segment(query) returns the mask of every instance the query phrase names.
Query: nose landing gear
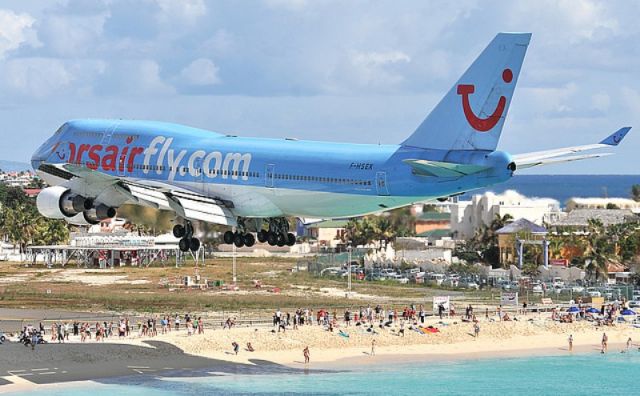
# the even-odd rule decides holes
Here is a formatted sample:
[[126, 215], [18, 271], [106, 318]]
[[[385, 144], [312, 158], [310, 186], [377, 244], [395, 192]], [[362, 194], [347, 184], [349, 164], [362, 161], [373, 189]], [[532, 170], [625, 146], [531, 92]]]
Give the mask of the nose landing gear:
[[179, 247], [182, 252], [186, 252], [190, 251], [195, 252], [199, 250], [200, 246], [200, 242], [198, 238], [193, 237], [193, 227], [191, 221], [185, 219], [185, 224], [176, 224], [173, 228], [173, 234], [175, 238], [180, 238]]

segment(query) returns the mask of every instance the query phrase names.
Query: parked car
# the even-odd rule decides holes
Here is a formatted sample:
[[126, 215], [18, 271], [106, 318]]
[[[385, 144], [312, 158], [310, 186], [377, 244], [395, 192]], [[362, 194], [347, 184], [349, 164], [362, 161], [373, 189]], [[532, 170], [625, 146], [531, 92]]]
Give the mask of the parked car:
[[629, 301], [629, 307], [632, 308], [640, 308], [640, 300], [631, 300], [633, 301]]
[[575, 293], [581, 293], [586, 289], [583, 286], [575, 285], [571, 287], [571, 291]]
[[467, 282], [462, 282], [458, 285], [461, 287], [467, 289], [472, 289], [477, 290], [479, 289], [479, 285], [474, 281], [465, 281]]
[[591, 297], [602, 297], [602, 293], [595, 288], [593, 287], [591, 287], [587, 289], [587, 294]]
[[532, 287], [532, 292], [538, 294], [543, 294], [544, 292], [542, 285], [538, 284], [537, 284]]
[[6, 337], [3, 331], [1, 329], [0, 332], [0, 343], [4, 343], [6, 341]]

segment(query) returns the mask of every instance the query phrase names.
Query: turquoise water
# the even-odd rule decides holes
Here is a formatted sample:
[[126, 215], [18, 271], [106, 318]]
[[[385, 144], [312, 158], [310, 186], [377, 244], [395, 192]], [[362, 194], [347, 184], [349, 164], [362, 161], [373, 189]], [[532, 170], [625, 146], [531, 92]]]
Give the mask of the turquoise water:
[[[378, 366], [370, 366], [352, 371], [314, 374], [301, 372], [294, 374], [231, 375], [188, 378], [165, 378], [161, 379], [134, 377], [119, 379], [114, 383], [97, 385], [89, 391], [93, 396], [110, 395], [210, 395], [214, 394], [229, 395], [257, 394], [262, 395], [290, 394], [343, 395], [460, 395], [464, 394], [537, 395], [623, 395], [638, 394], [638, 381], [640, 377], [640, 352], [634, 351], [624, 354], [611, 352], [607, 355], [591, 354], [510, 359], [494, 359]], [[89, 393], [87, 388], [61, 386], [28, 393], [32, 395], [72, 396]]]

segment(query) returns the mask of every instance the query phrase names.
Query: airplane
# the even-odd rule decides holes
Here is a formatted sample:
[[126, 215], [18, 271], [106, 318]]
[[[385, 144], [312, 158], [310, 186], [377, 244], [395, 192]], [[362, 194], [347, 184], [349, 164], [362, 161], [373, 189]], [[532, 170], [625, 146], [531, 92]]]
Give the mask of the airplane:
[[238, 247], [254, 245], [256, 241], [281, 246], [295, 244], [295, 236], [289, 232], [288, 217], [296, 217], [307, 223], [321, 219], [344, 219], [382, 212], [416, 203], [440, 200], [507, 181], [519, 170], [537, 166], [601, 157], [609, 153], [580, 154], [585, 151], [618, 146], [631, 127], [620, 129], [599, 143], [513, 155], [496, 149], [530, 39], [531, 33], [499, 33], [483, 51], [411, 135], [399, 144], [356, 144], [298, 140], [239, 137], [165, 122], [129, 120], [78, 119], [66, 122], [33, 154], [31, 162], [38, 175], [49, 184], [37, 197], [37, 207], [42, 215], [80, 225], [93, 224], [116, 215], [117, 208], [126, 203], [173, 211], [178, 220], [172, 230], [182, 251], [198, 251], [200, 244], [191, 223], [196, 220], [232, 227], [223, 236], [224, 242]]

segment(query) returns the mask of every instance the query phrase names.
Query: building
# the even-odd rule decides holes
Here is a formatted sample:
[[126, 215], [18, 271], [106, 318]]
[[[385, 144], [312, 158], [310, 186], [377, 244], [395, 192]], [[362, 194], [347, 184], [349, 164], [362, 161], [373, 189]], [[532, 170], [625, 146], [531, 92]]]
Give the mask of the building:
[[562, 218], [550, 223], [555, 229], [564, 228], [569, 228], [573, 231], [588, 231], [589, 219], [599, 220], [606, 227], [611, 225], [640, 220], [639, 216], [635, 214], [630, 210], [626, 209], [574, 209]]
[[524, 218], [538, 225], [555, 222], [564, 216], [558, 201], [550, 198], [528, 198], [512, 190], [508, 190], [501, 194], [497, 194], [490, 192], [480, 195], [475, 195], [470, 201], [460, 201], [450, 205], [451, 211], [451, 229], [453, 236], [459, 239], [468, 239], [474, 236], [476, 231], [484, 226], [489, 226], [496, 216], [502, 217], [508, 214], [515, 219]]
[[415, 234], [418, 235], [428, 232], [438, 230], [445, 230], [450, 233], [451, 217], [451, 213], [435, 212], [422, 212], [416, 217], [415, 224]]
[[617, 209], [624, 209], [629, 210], [636, 214], [640, 214], [640, 203], [628, 198], [570, 198], [566, 203], [566, 210], [569, 212], [575, 209], [607, 209], [609, 206]]
[[[548, 259], [548, 243], [546, 243], [545, 238], [548, 232], [545, 228], [526, 219], [521, 218], [508, 224], [496, 231], [498, 238], [498, 244], [500, 255], [500, 264], [503, 266], [518, 263], [520, 268], [522, 263], [519, 259], [528, 245], [537, 245], [542, 247], [543, 257], [546, 253]], [[543, 261], [547, 264], [547, 259]]]
[[304, 227], [303, 235], [317, 240], [320, 246], [335, 247], [343, 241], [347, 232], [346, 227], [348, 220], [327, 220], [316, 223]]

